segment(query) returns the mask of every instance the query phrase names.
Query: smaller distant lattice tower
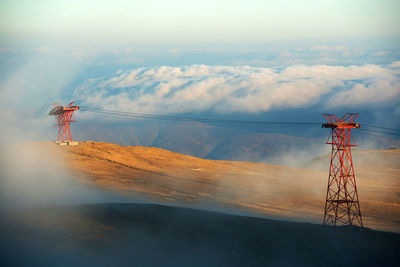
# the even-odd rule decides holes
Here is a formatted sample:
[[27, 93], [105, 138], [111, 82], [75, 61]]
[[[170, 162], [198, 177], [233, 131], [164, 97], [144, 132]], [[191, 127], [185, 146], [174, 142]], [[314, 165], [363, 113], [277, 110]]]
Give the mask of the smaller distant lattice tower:
[[331, 132], [326, 144], [330, 144], [332, 148], [330, 165], [328, 183], [325, 206], [324, 218], [323, 225], [353, 225], [363, 227], [363, 225], [354, 170], [351, 151], [351, 147], [357, 147], [352, 136], [351, 129], [360, 128], [360, 124], [354, 123], [359, 114], [347, 113], [343, 117], [339, 118], [332, 114], [322, 114], [329, 122], [322, 124], [322, 128], [330, 128]]
[[55, 116], [58, 124], [58, 132], [56, 144], [57, 143], [61, 145], [77, 145], [78, 143], [72, 141], [72, 137], [71, 133], [70, 124], [72, 122], [77, 122], [73, 120], [72, 119], [73, 112], [79, 109], [79, 105], [74, 105], [75, 102], [72, 102], [66, 106], [62, 106], [61, 104], [57, 103], [52, 105], [53, 109], [49, 112], [49, 115], [51, 115]]

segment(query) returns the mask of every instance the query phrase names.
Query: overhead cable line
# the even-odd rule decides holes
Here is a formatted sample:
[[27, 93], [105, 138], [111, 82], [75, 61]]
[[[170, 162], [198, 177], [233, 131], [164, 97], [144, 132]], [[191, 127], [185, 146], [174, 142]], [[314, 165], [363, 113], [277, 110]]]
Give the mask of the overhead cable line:
[[91, 112], [119, 116], [136, 118], [140, 118], [162, 120], [185, 121], [194, 121], [207, 123], [220, 124], [231, 124], [251, 126], [261, 125], [271, 125], [284, 126], [288, 125], [292, 126], [309, 127], [319, 127], [321, 123], [303, 122], [294, 122], [272, 121], [260, 121], [238, 120], [219, 119], [201, 118], [190, 117], [176, 116], [172, 116], [151, 114], [147, 114], [130, 112], [116, 111], [97, 108], [93, 108], [81, 106], [81, 110]]
[[[80, 106], [81, 110], [84, 111], [95, 113], [120, 117], [132, 118], [151, 119], [155, 120], [178, 121], [193, 121], [211, 124], [215, 125], [218, 124], [229, 124], [239, 126], [254, 127], [267, 126], [277, 126], [284, 127], [282, 126], [293, 127], [320, 127], [321, 123], [316, 122], [296, 122], [274, 121], [265, 121], [243, 120], [219, 119], [203, 118], [180, 116], [138, 113], [134, 112], [119, 111], [97, 108], [84, 106]], [[385, 135], [400, 136], [400, 130], [370, 125], [361, 124], [363, 126], [359, 129], [364, 133], [368, 132], [371, 133], [377, 133]]]
[[399, 129], [385, 128], [387, 127], [376, 126], [363, 124], [363, 128], [364, 127], [370, 128], [381, 129], [389, 131], [392, 131], [400, 133], [400, 130]]
[[360, 134], [372, 136], [377, 137], [385, 138], [387, 136], [383, 135], [373, 134], [367, 131], [356, 131], [353, 133], [357, 134]]
[[400, 133], [389, 132], [385, 131], [374, 130], [362, 128], [360, 128], [360, 130], [366, 132], [370, 132], [382, 134], [396, 136], [400, 136]]

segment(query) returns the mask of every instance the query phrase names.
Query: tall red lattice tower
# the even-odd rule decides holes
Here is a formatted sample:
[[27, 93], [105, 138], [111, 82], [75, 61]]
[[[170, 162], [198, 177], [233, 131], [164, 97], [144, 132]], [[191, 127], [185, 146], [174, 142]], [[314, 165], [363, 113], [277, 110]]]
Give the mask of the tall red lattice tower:
[[62, 106], [60, 103], [53, 104], [53, 108], [49, 113], [49, 115], [55, 115], [58, 123], [58, 129], [57, 142], [61, 143], [68, 142], [72, 142], [72, 136], [70, 127], [70, 123], [73, 122], [77, 122], [73, 120], [72, 119], [73, 112], [79, 109], [79, 106], [73, 104], [76, 102], [72, 102], [66, 106]]
[[321, 126], [324, 128], [330, 128], [331, 132], [327, 142], [332, 146], [328, 183], [327, 190], [323, 225], [353, 225], [363, 227], [362, 219], [354, 170], [351, 151], [351, 147], [357, 146], [352, 136], [351, 129], [361, 127], [355, 121], [359, 114], [347, 113], [343, 117], [339, 118], [332, 114], [323, 114], [328, 121]]

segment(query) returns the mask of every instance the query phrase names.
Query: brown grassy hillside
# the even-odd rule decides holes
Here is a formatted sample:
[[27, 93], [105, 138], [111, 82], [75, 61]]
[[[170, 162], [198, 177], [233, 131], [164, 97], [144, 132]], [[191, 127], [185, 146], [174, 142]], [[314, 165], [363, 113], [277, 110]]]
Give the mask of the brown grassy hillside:
[[[217, 204], [267, 215], [318, 222], [322, 220], [327, 178], [327, 172], [329, 161], [316, 163], [308, 169], [304, 169], [259, 163], [206, 160], [152, 147], [140, 147], [120, 146], [115, 144], [87, 141], [76, 147], [62, 147], [49, 142], [35, 144], [38, 148], [50, 153], [56, 158], [62, 158], [59, 164], [71, 169], [82, 182], [91, 184], [101, 188], [122, 193], [139, 192], [152, 198], [165, 202], [173, 202]], [[400, 151], [390, 150], [386, 151], [360, 151], [354, 153], [361, 205], [365, 226], [377, 229], [400, 231]]]

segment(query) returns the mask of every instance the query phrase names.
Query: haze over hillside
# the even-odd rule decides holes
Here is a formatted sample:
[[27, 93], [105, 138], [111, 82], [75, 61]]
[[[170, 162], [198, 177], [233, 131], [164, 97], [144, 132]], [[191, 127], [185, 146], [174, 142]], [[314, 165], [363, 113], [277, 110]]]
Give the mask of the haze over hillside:
[[[400, 151], [400, 121], [400, 0], [313, 0], [247, 1], [215, 0], [190, 1], [174, 0], [127, 1], [81, 0], [8, 0], [0, 2], [0, 222], [0, 266], [219, 266], [343, 266], [368, 265], [397, 266], [400, 240]], [[325, 144], [330, 130], [321, 128], [327, 113], [344, 118], [349, 113], [362, 128], [352, 130], [358, 147], [352, 151], [364, 227], [322, 227], [331, 146]], [[58, 133], [67, 133], [71, 117], [72, 140], [81, 143], [75, 147], [56, 146], [54, 142]]]
[[[100, 142], [83, 142], [77, 147], [62, 147], [49, 142], [29, 144], [36, 151], [49, 155], [55, 160], [57, 168], [73, 170], [73, 176], [83, 183], [127, 196], [137, 194], [165, 203], [190, 205], [218, 209], [235, 209], [265, 216], [320, 223], [322, 219], [326, 189], [328, 160], [309, 162], [308, 168], [297, 168], [258, 163], [207, 160], [151, 147], [132, 147]], [[361, 206], [365, 227], [400, 232], [400, 183], [399, 178], [400, 150], [356, 151], [353, 154], [355, 165]]]

